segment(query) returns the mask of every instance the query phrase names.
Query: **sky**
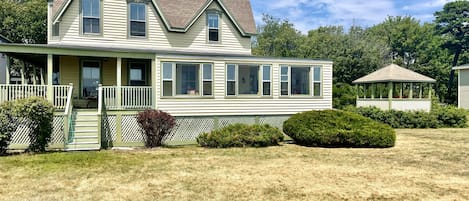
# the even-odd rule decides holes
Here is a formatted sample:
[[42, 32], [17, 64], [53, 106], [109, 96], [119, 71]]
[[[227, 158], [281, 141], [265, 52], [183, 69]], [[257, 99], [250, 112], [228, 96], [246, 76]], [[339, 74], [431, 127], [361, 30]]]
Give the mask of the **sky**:
[[369, 27], [382, 22], [389, 16], [411, 16], [423, 22], [430, 22], [434, 20], [433, 12], [441, 10], [446, 3], [454, 0], [251, 0], [255, 19], [257, 25], [261, 25], [263, 13], [268, 14], [276, 18], [285, 19], [294, 24], [295, 28], [305, 33], [320, 26], [335, 25], [340, 25], [345, 27], [346, 29], [352, 25], [358, 25], [364, 27]]

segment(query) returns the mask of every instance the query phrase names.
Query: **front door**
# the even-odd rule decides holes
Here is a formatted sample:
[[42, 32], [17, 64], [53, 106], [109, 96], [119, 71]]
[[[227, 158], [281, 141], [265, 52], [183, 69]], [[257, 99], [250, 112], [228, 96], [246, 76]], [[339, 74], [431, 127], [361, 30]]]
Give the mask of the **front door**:
[[98, 61], [83, 61], [82, 70], [81, 90], [81, 94], [82, 98], [88, 99], [89, 98], [97, 98], [98, 94], [98, 86], [101, 81], [100, 70], [100, 62]]

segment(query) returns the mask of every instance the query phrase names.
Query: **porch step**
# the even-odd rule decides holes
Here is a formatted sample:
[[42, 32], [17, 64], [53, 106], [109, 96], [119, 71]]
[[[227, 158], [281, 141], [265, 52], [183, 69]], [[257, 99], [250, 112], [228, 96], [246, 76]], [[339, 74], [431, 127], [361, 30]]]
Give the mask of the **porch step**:
[[100, 150], [100, 141], [98, 133], [99, 129], [99, 125], [98, 118], [96, 110], [75, 110], [73, 114], [74, 114], [74, 118], [71, 123], [70, 134], [71, 138], [67, 144], [65, 151], [75, 151], [96, 150]]

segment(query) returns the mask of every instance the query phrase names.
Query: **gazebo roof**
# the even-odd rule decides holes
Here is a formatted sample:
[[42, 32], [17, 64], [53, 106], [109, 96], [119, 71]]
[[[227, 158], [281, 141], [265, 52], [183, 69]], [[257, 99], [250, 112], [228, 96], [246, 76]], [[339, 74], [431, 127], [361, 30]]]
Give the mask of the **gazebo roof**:
[[436, 82], [436, 80], [410, 70], [399, 66], [395, 64], [390, 65], [382, 68], [374, 72], [360, 78], [352, 82], [355, 83], [367, 83], [388, 82]]

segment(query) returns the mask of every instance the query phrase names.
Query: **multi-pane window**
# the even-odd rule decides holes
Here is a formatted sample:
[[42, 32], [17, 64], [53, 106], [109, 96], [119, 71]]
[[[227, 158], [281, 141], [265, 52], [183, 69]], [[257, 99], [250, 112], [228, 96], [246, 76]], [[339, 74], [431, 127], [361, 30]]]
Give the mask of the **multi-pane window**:
[[293, 66], [281, 65], [280, 70], [280, 95], [283, 96], [295, 95], [316, 96], [321, 96], [322, 92], [322, 84], [321, 67], [316, 66], [312, 67], [298, 66]]
[[129, 65], [129, 82], [130, 86], [146, 86], [147, 84], [147, 64], [144, 62], [130, 62]]
[[146, 35], [146, 4], [142, 3], [130, 3], [130, 35], [132, 36], [136, 36], [145, 37]]
[[89, 33], [96, 33], [94, 34], [100, 33], [100, 4], [100, 0], [82, 0], [82, 18], [83, 16], [82, 23], [83, 32], [84, 34]]
[[163, 63], [163, 96], [178, 96], [182, 95], [191, 96], [212, 96], [213, 92], [213, 85], [212, 64], [184, 63]]
[[271, 67], [268, 65], [244, 65], [228, 64], [226, 72], [227, 72], [226, 77], [226, 96], [247, 95], [258, 95], [271, 96]]
[[209, 42], [218, 42], [219, 40], [219, 14], [215, 13], [209, 13], [207, 17], [207, 21], [208, 25], [207, 24], [208, 30], [208, 38]]

